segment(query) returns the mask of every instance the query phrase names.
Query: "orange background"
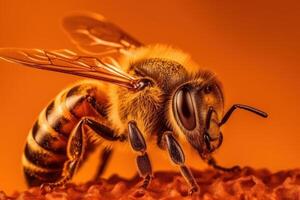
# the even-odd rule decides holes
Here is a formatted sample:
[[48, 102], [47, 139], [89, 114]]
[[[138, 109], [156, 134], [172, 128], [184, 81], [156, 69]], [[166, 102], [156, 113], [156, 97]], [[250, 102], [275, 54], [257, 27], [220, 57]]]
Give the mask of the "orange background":
[[[267, 111], [271, 117], [263, 119], [243, 111], [237, 112], [223, 128], [224, 138], [224, 144], [216, 155], [219, 162], [224, 165], [228, 166], [236, 164], [253, 166], [259, 168], [265, 167], [275, 170], [299, 167], [300, 143], [300, 134], [299, 105], [300, 97], [299, 78], [300, 72], [299, 59], [300, 47], [299, 14], [300, 6], [290, 1], [281, 2], [277, 1], [248, 1], [201, 1], [197, 0], [175, 1], [149, 1], [145, 2], [129, 0], [123, 1], [82, 0], [78, 1], [41, 1], [37, 0], [25, 1], [0, 0], [0, 47], [17, 47], [55, 49], [66, 48], [75, 49], [62, 31], [60, 24], [61, 17], [72, 11], [92, 11], [100, 13], [145, 43], [166, 43], [180, 48], [191, 54], [198, 63], [216, 72], [224, 84], [227, 108], [234, 103], [242, 103], [252, 105]], [[18, 65], [0, 61], [0, 88], [1, 92], [0, 105], [0, 189], [10, 193], [16, 189], [25, 189], [21, 168], [21, 156], [28, 131], [43, 107], [63, 88], [78, 79], [71, 76], [26, 68]], [[134, 156], [129, 150], [129, 153], [119, 153], [108, 171], [129, 174], [135, 171]], [[75, 181], [84, 181], [91, 177], [98, 156], [94, 156], [91, 161], [75, 176]], [[155, 169], [177, 168], [169, 165], [169, 161], [162, 156], [162, 152], [153, 152], [151, 157]], [[189, 162], [195, 167], [202, 168], [206, 166], [198, 158], [187, 155]]]

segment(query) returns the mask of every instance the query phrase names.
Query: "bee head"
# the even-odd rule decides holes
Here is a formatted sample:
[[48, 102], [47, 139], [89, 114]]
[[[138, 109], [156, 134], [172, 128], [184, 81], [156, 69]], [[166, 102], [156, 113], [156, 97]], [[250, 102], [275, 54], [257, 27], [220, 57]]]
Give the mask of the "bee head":
[[212, 73], [208, 72], [202, 72], [188, 81], [180, 85], [175, 91], [172, 96], [171, 107], [171, 114], [175, 122], [173, 122], [176, 130], [184, 134], [189, 143], [202, 155], [210, 153], [220, 146], [221, 136], [219, 122], [223, 115], [224, 104], [223, 95], [220, 84]]

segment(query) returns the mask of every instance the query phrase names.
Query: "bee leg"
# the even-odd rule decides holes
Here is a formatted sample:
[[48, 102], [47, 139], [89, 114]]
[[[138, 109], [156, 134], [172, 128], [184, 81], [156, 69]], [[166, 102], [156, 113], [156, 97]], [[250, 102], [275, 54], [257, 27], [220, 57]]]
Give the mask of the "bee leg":
[[236, 165], [232, 167], [225, 167], [218, 165], [215, 159], [214, 158], [210, 156], [207, 160], [207, 163], [214, 168], [218, 170], [220, 170], [226, 172], [240, 172], [241, 170], [240, 166]]
[[63, 170], [61, 179], [56, 182], [42, 184], [42, 189], [48, 191], [55, 187], [63, 186], [68, 181], [71, 179], [75, 172], [81, 159], [82, 159], [87, 142], [86, 139], [86, 135], [84, 127], [87, 126], [94, 131], [96, 135], [106, 140], [111, 141], [124, 141], [127, 137], [124, 135], [115, 135], [112, 129], [108, 127], [103, 125], [92, 119], [88, 118], [82, 118], [78, 123], [72, 131], [69, 138], [67, 146], [67, 154], [68, 160], [65, 162]]
[[185, 156], [183, 151], [179, 144], [174, 137], [173, 138], [172, 132], [169, 131], [164, 133], [164, 137], [169, 155], [172, 161], [177, 165], [179, 165], [181, 172], [182, 175], [186, 180], [190, 186], [189, 195], [190, 193], [190, 195], [199, 190], [199, 187], [192, 173], [189, 168], [185, 165]]
[[109, 161], [111, 158], [113, 152], [112, 149], [108, 148], [104, 148], [101, 152], [100, 159], [100, 164], [97, 169], [96, 176], [95, 174], [94, 179], [95, 181], [99, 179], [103, 174], [107, 166]]
[[[101, 124], [98, 122], [90, 118], [85, 118], [84, 120], [84, 124], [94, 131], [93, 132], [103, 139], [107, 140], [108, 141], [118, 141], [122, 142], [126, 140], [127, 139], [125, 135], [124, 134], [118, 135], [115, 134], [113, 130], [106, 126]], [[111, 157], [112, 151], [110, 148], [106, 148], [102, 151], [101, 156], [101, 163], [98, 168], [96, 175], [94, 176], [94, 180], [98, 180], [104, 172], [109, 161]]]
[[41, 185], [42, 192], [43, 191], [50, 191], [54, 188], [56, 187], [63, 186], [66, 182], [70, 180], [74, 174], [76, 169], [78, 166], [79, 162], [83, 155], [85, 149], [86, 139], [83, 126], [84, 122], [85, 121], [81, 120], [72, 131], [68, 141], [67, 148], [67, 155], [68, 159], [64, 164], [64, 166], [61, 177], [57, 182], [49, 183], [45, 183]]
[[[202, 154], [200, 153], [201, 158], [206, 161], [209, 165], [218, 170], [220, 170], [226, 172], [237, 172], [241, 171], [241, 169], [238, 165], [231, 167], [223, 167], [217, 164], [216, 160], [210, 155], [212, 154], [206, 154], [208, 153]], [[223, 135], [221, 131], [219, 137], [217, 146], [213, 148], [209, 147], [208, 149], [210, 153], [214, 151], [214, 150], [219, 148], [221, 145], [223, 141]], [[210, 140], [209, 136], [205, 138], [207, 139], [206, 144], [208, 147], [210, 146]]]
[[146, 151], [146, 144], [143, 136], [134, 121], [130, 121], [128, 124], [128, 132], [130, 144], [134, 151], [141, 153], [141, 155], [138, 155], [136, 160], [138, 169], [139, 175], [144, 178], [143, 182], [141, 186], [143, 188], [147, 188], [152, 178], [152, 167], [148, 155]]

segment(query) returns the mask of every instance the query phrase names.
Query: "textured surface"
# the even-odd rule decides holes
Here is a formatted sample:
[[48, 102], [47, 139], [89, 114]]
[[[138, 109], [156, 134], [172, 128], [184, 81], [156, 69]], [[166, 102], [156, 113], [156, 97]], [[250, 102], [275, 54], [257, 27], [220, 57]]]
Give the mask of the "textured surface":
[[21, 193], [17, 192], [7, 197], [4, 192], [0, 192], [0, 199], [49, 199], [70, 199], [74, 200], [85, 199], [93, 200], [134, 199], [162, 199], [166, 200], [181, 199], [202, 199], [206, 200], [225, 199], [260, 199], [258, 200], [281, 199], [296, 200], [300, 199], [300, 170], [281, 171], [276, 173], [271, 173], [267, 170], [255, 170], [251, 168], [244, 168], [241, 172], [235, 173], [222, 173], [214, 170], [198, 171], [194, 171], [195, 176], [201, 189], [200, 193], [197, 193], [192, 196], [187, 196], [188, 188], [183, 178], [178, 173], [172, 172], [158, 172], [154, 174], [155, 177], [152, 182], [147, 191], [139, 189], [139, 178], [135, 178], [131, 180], [125, 180], [117, 176], [113, 176], [107, 180], [101, 180], [80, 185], [68, 184], [65, 189], [58, 188], [49, 193], [42, 195], [39, 188], [32, 188]]

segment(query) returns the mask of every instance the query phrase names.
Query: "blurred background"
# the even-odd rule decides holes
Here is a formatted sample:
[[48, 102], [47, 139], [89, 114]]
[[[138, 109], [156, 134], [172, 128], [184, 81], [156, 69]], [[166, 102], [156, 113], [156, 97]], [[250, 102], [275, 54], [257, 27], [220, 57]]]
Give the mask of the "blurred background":
[[[42, 1], [37, 0], [25, 1], [0, 0], [0, 47], [14, 47], [56, 49], [66, 48], [76, 50], [63, 32], [60, 23], [61, 18], [72, 11], [90, 11], [100, 13], [146, 44], [163, 43], [177, 47], [189, 53], [199, 65], [216, 72], [224, 85], [227, 109], [234, 103], [248, 104], [260, 108], [270, 114], [267, 120], [244, 111], [236, 112], [223, 129], [224, 143], [215, 156], [221, 165], [228, 166], [237, 164], [259, 168], [268, 168], [273, 171], [299, 167], [300, 141], [300, 121], [298, 115], [300, 111], [299, 101], [300, 97], [299, 61], [300, 45], [299, 3], [288, 1], [214, 1], [187, 0], [183, 1], [136, 1], [132, 0], [120, 1], [88, 0]], [[39, 113], [56, 94], [64, 88], [79, 79], [68, 75], [26, 68], [19, 65], [0, 61], [0, 164], [0, 190], [10, 193], [16, 190], [25, 189], [21, 165], [21, 157], [27, 134]], [[119, 150], [115, 155], [106, 175], [117, 173], [130, 176], [136, 172], [134, 154], [130, 151], [124, 153]], [[155, 170], [168, 169], [177, 170], [170, 163], [164, 152], [154, 150], [150, 155]], [[93, 175], [98, 155], [94, 155], [75, 178], [76, 182], [86, 181]], [[186, 157], [191, 166], [201, 169], [207, 167], [197, 156], [188, 153]]]

